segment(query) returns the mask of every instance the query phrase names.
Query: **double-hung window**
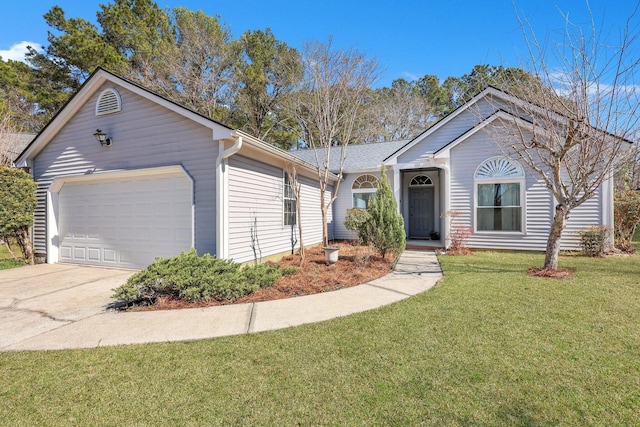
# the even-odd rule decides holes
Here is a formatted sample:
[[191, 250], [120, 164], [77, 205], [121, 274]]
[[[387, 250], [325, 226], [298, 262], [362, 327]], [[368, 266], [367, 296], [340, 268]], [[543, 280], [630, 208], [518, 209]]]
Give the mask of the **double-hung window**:
[[475, 172], [476, 200], [476, 232], [523, 232], [523, 205], [525, 177], [522, 167], [514, 160], [500, 157], [487, 160]]
[[284, 175], [283, 196], [284, 226], [288, 226], [297, 225], [297, 213], [295, 193], [292, 184], [289, 173], [285, 171]]

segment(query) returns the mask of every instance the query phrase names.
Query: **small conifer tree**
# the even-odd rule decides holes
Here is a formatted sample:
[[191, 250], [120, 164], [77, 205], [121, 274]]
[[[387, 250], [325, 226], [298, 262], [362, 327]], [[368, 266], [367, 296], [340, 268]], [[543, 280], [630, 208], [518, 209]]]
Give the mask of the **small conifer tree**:
[[399, 255], [405, 249], [406, 243], [406, 238], [403, 219], [399, 212], [395, 198], [393, 194], [383, 165], [381, 169], [381, 177], [377, 185], [377, 191], [370, 204], [369, 209], [369, 217], [365, 225], [367, 237], [367, 242], [376, 249], [384, 259], [388, 252], [393, 252]]

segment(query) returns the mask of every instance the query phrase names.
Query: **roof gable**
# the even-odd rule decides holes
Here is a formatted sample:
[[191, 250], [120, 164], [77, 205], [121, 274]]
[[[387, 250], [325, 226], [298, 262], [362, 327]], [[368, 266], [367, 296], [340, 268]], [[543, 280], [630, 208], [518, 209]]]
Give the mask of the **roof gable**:
[[52, 140], [65, 125], [106, 82], [111, 82], [170, 110], [193, 121], [213, 130], [216, 139], [221, 138], [229, 138], [233, 129], [150, 91], [137, 84], [116, 75], [99, 67], [83, 84], [78, 90], [26, 148], [22, 152], [15, 161], [18, 166], [24, 166], [28, 160], [32, 159]]
[[[460, 106], [452, 112], [438, 121], [426, 130], [392, 154], [383, 160], [386, 162], [396, 160], [400, 156], [408, 151], [415, 146], [423, 142], [433, 134], [445, 127], [457, 117], [461, 115], [463, 112], [468, 111], [482, 100], [490, 96], [506, 99], [510, 98], [517, 99], [514, 97], [491, 86], [488, 86], [464, 104]], [[444, 147], [451, 143], [448, 141], [433, 149], [434, 153], [441, 152]]]

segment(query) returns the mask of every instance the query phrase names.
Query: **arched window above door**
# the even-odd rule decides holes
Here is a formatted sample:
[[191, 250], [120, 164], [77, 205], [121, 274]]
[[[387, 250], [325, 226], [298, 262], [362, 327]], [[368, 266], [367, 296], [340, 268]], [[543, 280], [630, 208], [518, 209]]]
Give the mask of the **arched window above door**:
[[431, 178], [425, 175], [418, 175], [413, 178], [410, 183], [411, 188], [412, 187], [431, 186], [433, 185]]

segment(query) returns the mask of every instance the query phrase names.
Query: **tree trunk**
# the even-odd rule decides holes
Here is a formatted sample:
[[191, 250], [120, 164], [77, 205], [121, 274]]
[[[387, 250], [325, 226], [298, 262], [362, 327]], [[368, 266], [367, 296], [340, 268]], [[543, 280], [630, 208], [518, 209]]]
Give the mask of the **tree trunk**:
[[327, 217], [327, 207], [322, 202], [321, 211], [322, 215], [323, 235], [323, 246], [328, 246], [329, 244], [328, 234]]
[[16, 231], [15, 234], [16, 242], [20, 248], [23, 255], [25, 261], [29, 262], [29, 264], [34, 265], [34, 259], [32, 246], [31, 241], [29, 234], [29, 228], [23, 227]]
[[560, 249], [561, 239], [562, 233], [566, 225], [566, 221], [568, 212], [563, 206], [557, 204], [555, 211], [554, 217], [549, 236], [546, 249], [545, 260], [543, 268], [555, 270], [558, 268], [558, 260]]

